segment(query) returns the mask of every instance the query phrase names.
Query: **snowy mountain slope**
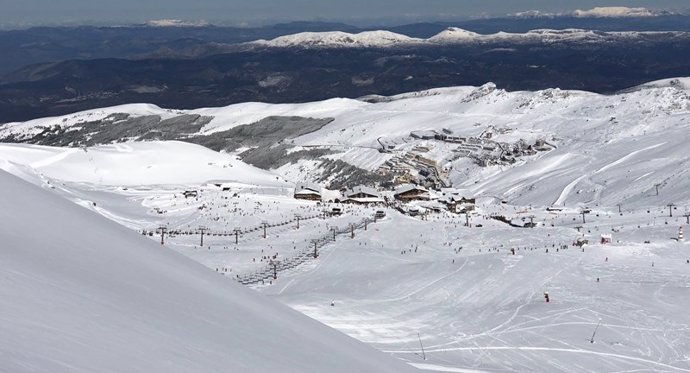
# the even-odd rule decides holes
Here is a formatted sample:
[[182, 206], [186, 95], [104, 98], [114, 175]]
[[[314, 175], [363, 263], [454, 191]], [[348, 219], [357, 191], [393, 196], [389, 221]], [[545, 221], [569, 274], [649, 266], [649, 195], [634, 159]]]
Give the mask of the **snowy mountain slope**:
[[293, 104], [272, 104], [251, 102], [238, 104], [220, 108], [204, 108], [188, 112], [213, 117], [211, 121], [200, 130], [200, 134], [211, 134], [230, 129], [245, 124], [250, 124], [271, 116], [291, 116], [323, 118], [343, 116], [358, 108], [365, 108], [369, 104], [357, 100], [341, 98], [335, 98], [317, 102]]
[[2, 248], [0, 253], [0, 364], [3, 370], [14, 372], [48, 371], [53, 372], [198, 372], [221, 371], [254, 372], [404, 372], [412, 369], [356, 341], [236, 284], [231, 281], [120, 226], [0, 170], [0, 211]]
[[634, 87], [625, 91], [628, 92], [651, 88], [675, 88], [685, 90], [690, 90], [690, 78], [673, 78], [669, 79], [665, 79], [644, 84], [638, 87]]
[[247, 165], [233, 156], [218, 153], [194, 144], [174, 142], [135, 142], [123, 144], [105, 145], [88, 148], [61, 148], [32, 145], [28, 146], [16, 144], [0, 144], [0, 159], [13, 163], [24, 165], [47, 177], [63, 181], [115, 186], [189, 184], [201, 184], [213, 180], [220, 180], [245, 184], [269, 186], [285, 186], [285, 180], [272, 173]]
[[[403, 167], [422, 156], [426, 170], [431, 159], [445, 179], [477, 199], [477, 211], [464, 216], [443, 211], [429, 215], [427, 220], [405, 215], [393, 208], [384, 208], [386, 217], [351, 235], [348, 231], [320, 248], [320, 255], [255, 286], [258, 290], [334, 328], [428, 371], [517, 371], [552, 372], [689, 371], [690, 321], [687, 315], [688, 243], [678, 239], [679, 226], [689, 231], [685, 215], [690, 213], [690, 161], [686, 144], [690, 127], [690, 95], [685, 78], [650, 83], [612, 96], [555, 89], [533, 92], [508, 92], [493, 85], [446, 88], [359, 101], [339, 99], [303, 104], [277, 105], [254, 103], [178, 112], [214, 117], [197, 132], [212, 135], [274, 115], [334, 118], [322, 127], [283, 143], [291, 156], [309, 149], [329, 150], [317, 158], [299, 158], [274, 170], [294, 181], [305, 181], [328, 169], [333, 159], [378, 173], [388, 161]], [[230, 194], [218, 188], [201, 188], [198, 198], [178, 198], [182, 185], [121, 188], [99, 185], [98, 178], [74, 177], [72, 169], [87, 169], [88, 158], [75, 156], [81, 149], [61, 149], [5, 144], [0, 149], [0, 166], [37, 184], [45, 185], [36, 171], [72, 180], [87, 179], [93, 184], [67, 183], [55, 191], [73, 200], [98, 202], [96, 211], [134, 230], [153, 229], [161, 225], [192, 231], [201, 226], [222, 234], [207, 235], [202, 246], [197, 233], [166, 236], [166, 246], [226, 275], [252, 276], [275, 259], [283, 261], [312, 248], [313, 240], [331, 236], [331, 227], [346, 228], [381, 208], [297, 201], [287, 192], [264, 193], [251, 185], [233, 186]], [[496, 154], [502, 150], [485, 150], [498, 144], [507, 148], [518, 143], [541, 149], [506, 162], [481, 165], [463, 153]], [[108, 159], [112, 150], [130, 146], [146, 163], [165, 162], [167, 157], [150, 158], [148, 151], [160, 145], [156, 142], [134, 143], [86, 149]], [[333, 206], [342, 207], [342, 216], [310, 219], [295, 225], [294, 215], [311, 216]], [[205, 162], [207, 153], [192, 145], [186, 169]], [[453, 142], [428, 137], [435, 132], [466, 139]], [[54, 157], [67, 159], [60, 168], [45, 164]], [[263, 221], [274, 223], [265, 236], [258, 226]], [[244, 229], [237, 245], [232, 230], [236, 228]], [[170, 146], [182, 154], [187, 148], [173, 141]], [[578, 239], [589, 240], [583, 250], [573, 244]], [[602, 235], [613, 238], [610, 244], [599, 244]], [[507, 217], [513, 227], [490, 217]], [[518, 228], [534, 219], [535, 229]], [[551, 294], [550, 303], [543, 301], [546, 290]], [[424, 201], [411, 206], [425, 210]], [[591, 209], [585, 220], [582, 207]]]
[[[506, 199], [514, 203], [563, 204], [567, 205], [632, 203], [640, 205], [661, 203], [667, 197], [648, 194], [658, 184], [680, 200], [687, 200], [690, 183], [685, 165], [690, 161], [686, 153], [685, 139], [690, 127], [690, 97], [686, 77], [651, 83], [614, 95], [602, 95], [579, 91], [548, 90], [533, 92], [508, 92], [495, 86], [442, 88], [377, 99], [373, 102], [342, 99], [300, 104], [276, 104], [250, 103], [178, 112], [213, 117], [196, 134], [211, 135], [256, 122], [268, 116], [334, 118], [318, 130], [290, 139], [282, 144], [294, 160], [269, 168], [294, 182], [321, 179], [323, 171], [336, 160], [369, 172], [376, 172], [390, 162], [417, 154], [433, 160], [449, 184], [467, 189], [477, 194]], [[421, 131], [435, 131], [440, 134], [445, 129], [460, 137], [475, 138], [479, 148], [492, 142], [506, 144], [533, 144], [540, 139], [555, 145], [550, 150], [516, 158], [513, 163], [503, 162], [482, 167], [472, 158], [464, 155], [468, 148], [462, 144], [412, 138], [411, 133]], [[46, 130], [28, 122], [4, 126], [4, 134]], [[299, 158], [299, 152], [312, 149], [328, 153], [320, 156]], [[494, 133], [491, 139], [479, 138], [487, 131]], [[388, 150], [379, 152], [385, 144]]]
[[[687, 204], [680, 204], [672, 219], [659, 201], [650, 201], [647, 209], [624, 204], [621, 216], [615, 206], [594, 206], [584, 225], [577, 208], [567, 208], [561, 212], [548, 212], [541, 206], [494, 204], [487, 198], [479, 198], [478, 211], [468, 217], [472, 227], [464, 227], [465, 216], [446, 213], [431, 214], [426, 221], [401, 214], [394, 208], [385, 208], [386, 217], [351, 237], [348, 231], [320, 249], [320, 257], [278, 274], [278, 278], [255, 286], [260, 291], [324, 323], [428, 371], [507, 371], [562, 372], [581, 371], [616, 372], [623, 370], [658, 371], [688, 371], [686, 354], [690, 341], [690, 320], [687, 315], [688, 263], [688, 243], [670, 240], [686, 222]], [[243, 233], [237, 246], [234, 237], [206, 235], [203, 250], [199, 245], [199, 234], [167, 236], [165, 249], [175, 250], [227, 276], [250, 274], [267, 266], [266, 251], [281, 261], [311, 246], [311, 239], [330, 235], [330, 227], [346, 227], [381, 208], [323, 204], [294, 200], [291, 195], [268, 195], [247, 189], [228, 206], [228, 193], [216, 188], [203, 189], [197, 199], [174, 198], [178, 191], [146, 187], [123, 189], [96, 186], [84, 188], [76, 184], [65, 186], [94, 201], [112, 216], [126, 216], [155, 207], [168, 211], [165, 215], [150, 215], [132, 229], [150, 228], [165, 224], [172, 228], [194, 229], [202, 224], [214, 232], [227, 231], [235, 227], [256, 227], [259, 221], [280, 222], [300, 213], [305, 217], [332, 206], [343, 207], [342, 216], [303, 220], [298, 228], [293, 223], [270, 227], [265, 239], [260, 229]], [[488, 218], [492, 213], [511, 217], [518, 225], [531, 215], [539, 225], [533, 229], [514, 228]], [[584, 251], [570, 245], [577, 237], [590, 240]], [[600, 234], [613, 234], [613, 244], [598, 245]], [[590, 340], [600, 318], [601, 324], [593, 344]], [[544, 303], [543, 291], [551, 293], [551, 303]], [[423, 344], [427, 360], [422, 359], [419, 337]]]
[[[689, 199], [686, 186], [690, 183], [684, 164], [689, 161], [684, 149], [690, 121], [690, 98], [682, 84], [653, 84], [611, 97], [584, 92], [552, 90], [536, 92], [507, 92], [491, 86], [441, 89], [394, 97], [388, 102], [369, 104], [353, 101], [343, 101], [318, 114], [336, 118], [333, 122], [318, 131], [296, 138], [293, 143], [299, 146], [326, 146], [349, 155], [339, 158], [370, 171], [390, 159], [390, 154], [369, 152], [369, 148], [380, 148], [379, 140], [398, 144], [393, 154], [404, 154], [416, 145], [427, 145], [440, 166], [452, 169], [448, 177], [454, 185], [465, 187], [479, 194], [500, 196], [518, 203], [561, 204], [596, 203], [660, 203], [664, 197], [648, 196], [649, 191], [658, 183], [678, 191], [671, 194], [683, 201]], [[461, 159], [453, 161], [453, 146], [435, 141], [410, 141], [409, 134], [414, 130], [448, 129], [461, 136], [477, 136], [489, 127], [509, 129], [507, 133], [497, 135], [493, 140], [510, 142], [522, 139], [532, 141], [541, 138], [554, 142], [559, 149], [525, 158], [512, 166], [477, 167]], [[254, 113], [265, 115], [275, 110], [285, 114], [283, 106], [263, 106]], [[225, 122], [213, 120], [205, 130], [216, 131], [227, 128]], [[295, 105], [295, 114], [302, 115], [316, 104]], [[367, 153], [366, 157], [354, 156]]]
[[7, 129], [11, 127], [11, 133], [19, 137], [35, 135], [39, 134], [47, 127], [59, 126], [68, 129], [76, 126], [85, 125], [86, 123], [105, 119], [113, 114], [126, 113], [132, 116], [137, 117], [152, 115], [157, 115], [164, 119], [175, 116], [174, 111], [162, 109], [154, 105], [148, 104], [126, 104], [106, 108], [90, 110], [59, 117], [47, 117], [20, 123], [8, 123], [0, 128], [0, 136], [7, 133]]
[[[329, 249], [322, 259], [309, 268], [285, 274], [278, 283], [259, 288], [264, 292], [323, 322], [430, 371], [589, 372], [617, 372], [625, 370], [683, 372], [690, 370], [686, 352], [690, 343], [690, 319], [683, 310], [689, 302], [684, 295], [690, 287], [687, 259], [689, 246], [669, 240], [685, 218], [662, 218], [663, 210], [653, 212], [656, 225], [652, 227], [652, 218], [643, 211], [633, 216], [627, 211], [624, 218], [601, 211], [601, 217], [592, 216], [586, 227], [591, 244], [584, 251], [570, 245], [572, 238], [579, 236], [574, 227], [580, 223], [571, 221], [578, 213], [548, 215], [523, 207], [527, 214], [536, 214], [557, 226], [526, 230], [497, 226], [479, 216], [472, 216], [473, 222], [485, 224], [480, 228], [462, 227], [463, 217], [450, 218], [433, 216], [426, 222], [398, 215], [394, 211], [370, 233], [363, 232], [353, 239], [345, 238]], [[594, 242], [601, 233], [611, 232], [612, 227], [616, 228], [614, 245], [600, 245]], [[544, 301], [543, 292], [550, 292], [550, 303]], [[506, 206], [502, 214], [515, 211], [513, 206]], [[336, 299], [336, 308], [328, 306], [329, 299]], [[642, 245], [643, 240], [652, 240], [652, 245]]]

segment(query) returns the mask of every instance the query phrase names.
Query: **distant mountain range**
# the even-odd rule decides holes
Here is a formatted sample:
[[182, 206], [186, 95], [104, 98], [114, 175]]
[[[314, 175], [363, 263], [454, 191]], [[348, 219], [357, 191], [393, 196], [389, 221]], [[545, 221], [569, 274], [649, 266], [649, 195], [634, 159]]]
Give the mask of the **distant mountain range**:
[[433, 36], [425, 39], [411, 37], [387, 31], [367, 31], [355, 34], [338, 31], [332, 32], [306, 32], [283, 36], [270, 40], [260, 40], [242, 44], [246, 46], [284, 48], [338, 48], [342, 47], [377, 48], [432, 46], [478, 43], [492, 44], [501, 42], [514, 44], [529, 43], [539, 43], [543, 44], [558, 43], [605, 43], [628, 42], [652, 42], [662, 39], [666, 41], [678, 40], [685, 43], [690, 37], [690, 32], [649, 32], [632, 31], [624, 32], [607, 32], [577, 29], [567, 29], [559, 30], [549, 29], [531, 30], [525, 33], [513, 33], [501, 32], [485, 35], [455, 27], [450, 27]]
[[636, 8], [617, 6], [611, 7], [597, 7], [587, 10], [576, 10], [571, 12], [559, 13], [548, 13], [535, 10], [516, 13], [511, 15], [512, 17], [523, 18], [542, 18], [567, 17], [590, 18], [624, 18], [655, 17], [679, 14], [671, 11], [649, 9], [642, 7], [634, 7]]
[[490, 80], [507, 90], [530, 90], [554, 87], [610, 93], [648, 81], [679, 76], [690, 76], [690, 16], [662, 13], [653, 16], [607, 8], [616, 17], [603, 17], [593, 14], [546, 16], [537, 14], [449, 23], [438, 22], [366, 29], [339, 23], [300, 22], [253, 28], [233, 28], [166, 20], [128, 27], [37, 28], [0, 32], [0, 123], [57, 115], [94, 108], [134, 102], [149, 102], [163, 107], [190, 108], [220, 106], [246, 101], [287, 102], [315, 101], [335, 97], [355, 98], [371, 94], [390, 95], [444, 86], [481, 85]]
[[[578, 16], [574, 13], [556, 15], [537, 12], [525, 12], [506, 17], [470, 20], [425, 22], [393, 26], [358, 27], [342, 23], [324, 22], [294, 22], [258, 27], [232, 27], [208, 25], [203, 23], [174, 20], [153, 20], [146, 24], [118, 27], [39, 27], [20, 30], [10, 30], [0, 31], [0, 47], [4, 51], [0, 57], [0, 75], [31, 64], [53, 62], [74, 59], [164, 57], [179, 56], [186, 57], [215, 52], [217, 45], [237, 44], [262, 39], [273, 39], [281, 36], [305, 32], [338, 31], [352, 33], [376, 30], [383, 30], [401, 34], [414, 38], [429, 38], [450, 27], [456, 27], [482, 34], [491, 34], [500, 32], [523, 33], [537, 29], [581, 29], [605, 31], [690, 31], [690, 16], [665, 12], [655, 13], [655, 17], [643, 16], [633, 10], [627, 12], [625, 17]], [[609, 9], [608, 13], [615, 14], [614, 8], [598, 8], [590, 11], [581, 11], [581, 14], [607, 13], [601, 9]]]

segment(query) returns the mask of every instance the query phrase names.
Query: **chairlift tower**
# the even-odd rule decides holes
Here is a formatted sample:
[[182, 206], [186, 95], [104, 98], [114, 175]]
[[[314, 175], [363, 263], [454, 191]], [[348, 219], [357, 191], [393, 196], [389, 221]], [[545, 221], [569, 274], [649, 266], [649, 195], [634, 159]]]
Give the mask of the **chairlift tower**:
[[582, 224], [586, 224], [586, 219], [585, 215], [589, 213], [587, 209], [583, 209], [583, 211], [582, 209], [580, 213], [582, 216]]
[[242, 231], [241, 228], [237, 227], [233, 229], [233, 231], [235, 235], [235, 243], [237, 246], [238, 242], [238, 239], [239, 235]]
[[264, 220], [261, 224], [262, 224], [263, 230], [263, 237], [264, 239], [267, 238], [267, 232], [268, 222]]
[[329, 228], [333, 233], [333, 241], [335, 242], [336, 240], [337, 228], [338, 230], [337, 226], [332, 226]]
[[271, 260], [270, 263], [271, 266], [273, 271], [273, 278], [274, 280], [277, 279], [277, 268], [280, 263], [280, 261], [278, 260]]
[[200, 239], [200, 246], [203, 247], [204, 245], [204, 235], [206, 230], [207, 232], [208, 228], [204, 226], [200, 226], [198, 229], [200, 233], [201, 238]]
[[156, 231], [158, 233], [160, 233], [161, 237], [161, 245], [164, 245], [164, 237], [168, 230], [167, 226], [163, 226], [158, 227]]
[[318, 258], [318, 244], [319, 240], [317, 239], [312, 239], [311, 242], [312, 242], [314, 246], [313, 257], [314, 259]]
[[673, 217], [672, 213], [673, 209], [674, 206], [675, 208], [675, 204], [671, 203], [670, 203], [666, 205], [669, 209], [669, 217]]

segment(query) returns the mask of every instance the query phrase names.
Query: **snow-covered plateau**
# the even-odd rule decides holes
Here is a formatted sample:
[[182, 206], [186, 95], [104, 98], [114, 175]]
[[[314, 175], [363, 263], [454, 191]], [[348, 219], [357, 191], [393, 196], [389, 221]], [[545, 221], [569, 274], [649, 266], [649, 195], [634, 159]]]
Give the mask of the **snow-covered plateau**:
[[[610, 96], [578, 91], [507, 92], [494, 86], [445, 88], [399, 95], [280, 105], [256, 103], [180, 111], [140, 103], [0, 126], [0, 137], [16, 142], [0, 144], [0, 203], [0, 365], [10, 371], [188, 371], [402, 372], [405, 368], [444, 372], [690, 372], [690, 247], [682, 236], [690, 227], [690, 92], [687, 77], [654, 82]], [[267, 148], [283, 146], [292, 161], [263, 169], [244, 163], [241, 149], [217, 152], [184, 140], [240, 129], [239, 136], [268, 118], [328, 118], [306, 133], [301, 132]], [[427, 187], [429, 200], [370, 205], [339, 203], [341, 191], [320, 190], [322, 201], [294, 199], [296, 183], [319, 182], [324, 189], [334, 180], [323, 177], [335, 160], [386, 180], [375, 193], [393, 202], [395, 184], [412, 181]], [[116, 127], [123, 115], [168, 119], [192, 115], [208, 119], [176, 141], [144, 140], [130, 134], [105, 145], [63, 147], [32, 145], [51, 138], [55, 125], [64, 136], [89, 126]], [[455, 197], [471, 201], [459, 212], [448, 203]], [[337, 330], [325, 328], [280, 304], [281, 303]], [[296, 156], [318, 148], [319, 156]], [[371, 345], [379, 353], [337, 332]]]

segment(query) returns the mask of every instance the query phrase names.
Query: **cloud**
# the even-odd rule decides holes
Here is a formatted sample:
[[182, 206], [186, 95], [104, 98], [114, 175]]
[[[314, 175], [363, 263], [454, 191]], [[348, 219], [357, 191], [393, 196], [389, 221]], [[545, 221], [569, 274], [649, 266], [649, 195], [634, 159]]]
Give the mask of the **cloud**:
[[414, 14], [418, 18], [443, 14], [449, 17], [500, 15], [534, 9], [546, 12], [563, 12], [605, 6], [618, 5], [632, 7], [646, 7], [654, 9], [688, 7], [687, 0], [513, 0], [367, 0], [218, 0], [121, 0], [117, 1], [91, 0], [0, 0], [0, 23], [24, 24], [33, 22], [54, 23], [70, 22], [74, 23], [105, 22], [144, 22], [150, 19], [178, 19], [187, 21], [206, 19], [212, 21], [246, 21], [259, 19], [286, 20], [369, 18], [404, 18]]

